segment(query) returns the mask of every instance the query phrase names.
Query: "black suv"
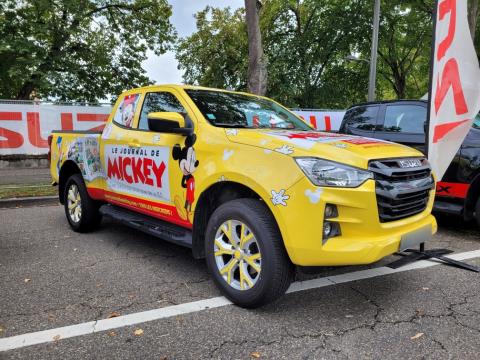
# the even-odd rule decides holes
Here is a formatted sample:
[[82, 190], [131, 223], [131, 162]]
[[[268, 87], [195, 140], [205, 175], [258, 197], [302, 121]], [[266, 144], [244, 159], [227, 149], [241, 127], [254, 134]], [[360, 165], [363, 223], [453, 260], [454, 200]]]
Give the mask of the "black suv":
[[[381, 139], [398, 143], [413, 147], [425, 153], [425, 145], [426, 141], [425, 132], [427, 110], [428, 102], [420, 100], [400, 100], [398, 101], [385, 101], [364, 103], [352, 106], [345, 113], [339, 132], [349, 134]], [[480, 226], [480, 116], [477, 116], [471, 129], [458, 152], [441, 180], [437, 184], [437, 190], [434, 211], [452, 213], [461, 215], [467, 220], [475, 218]]]

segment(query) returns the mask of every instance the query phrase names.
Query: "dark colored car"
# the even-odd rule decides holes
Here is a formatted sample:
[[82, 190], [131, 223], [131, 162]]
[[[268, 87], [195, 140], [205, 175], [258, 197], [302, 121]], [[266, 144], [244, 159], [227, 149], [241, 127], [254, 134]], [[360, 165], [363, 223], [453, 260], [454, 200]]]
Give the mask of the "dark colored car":
[[[425, 145], [426, 141], [425, 132], [428, 102], [420, 100], [400, 100], [398, 101], [385, 101], [365, 103], [352, 106], [345, 113], [339, 132], [342, 133], [387, 140], [416, 148], [425, 153]], [[475, 218], [480, 226], [480, 116], [477, 116], [472, 127], [442, 179], [437, 184], [437, 191], [434, 209], [439, 212], [451, 213], [461, 215], [467, 220]]]

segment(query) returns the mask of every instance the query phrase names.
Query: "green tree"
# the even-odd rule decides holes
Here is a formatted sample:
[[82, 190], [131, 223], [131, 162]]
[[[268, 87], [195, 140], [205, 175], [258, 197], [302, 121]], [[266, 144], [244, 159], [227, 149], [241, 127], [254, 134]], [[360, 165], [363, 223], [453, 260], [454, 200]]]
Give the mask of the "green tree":
[[[350, 53], [352, 37], [356, 30], [351, 21], [358, 9], [359, 1], [349, 2], [346, 6], [344, 1], [336, 0], [325, 3], [313, 0], [298, 1], [286, 0], [269, 0], [264, 2], [261, 14], [261, 25], [264, 47], [264, 53], [269, 73], [267, 94], [290, 106], [312, 107], [317, 106], [345, 106], [348, 100], [366, 91], [363, 70], [346, 74], [344, 57]], [[217, 9], [208, 7], [196, 14], [197, 30], [194, 34], [179, 41], [176, 55], [186, 83], [240, 90], [246, 90], [246, 85], [248, 62], [248, 45], [244, 9], [233, 12], [229, 9]]]
[[428, 78], [430, 58], [432, 31], [432, 19], [433, 1], [424, 2], [414, 1], [389, 0], [382, 2], [381, 21], [379, 34], [379, 54], [378, 71], [380, 76], [379, 83], [379, 95], [385, 98], [418, 98], [425, 94], [428, 88]]
[[43, 98], [93, 102], [111, 95], [116, 95], [126, 88], [148, 84], [150, 81], [141, 66], [141, 62], [145, 59], [147, 48], [158, 54], [164, 53], [175, 38], [175, 32], [169, 21], [171, 9], [166, 0], [26, 0], [21, 2], [14, 0], [3, 0], [0, 5], [0, 98], [28, 99], [33, 91]]
[[[267, 95], [291, 107], [324, 108], [341, 108], [367, 99], [369, 61], [355, 62], [345, 61], [349, 55], [355, 55], [366, 60], [370, 57], [373, 5], [371, 0], [352, 0], [348, 1], [334, 0], [264, 0], [260, 21], [265, 57], [269, 74]], [[432, 26], [433, 0], [383, 0], [381, 6], [377, 87], [378, 99], [418, 98], [426, 94], [428, 87]], [[229, 10], [219, 10], [210, 7], [197, 14], [197, 32], [186, 38], [180, 40], [177, 52], [180, 69], [184, 70], [184, 80], [188, 83], [241, 90], [246, 88], [248, 52], [244, 13], [243, 8], [233, 13]], [[476, 39], [477, 50], [480, 42], [478, 35]], [[477, 21], [477, 34], [480, 25]]]
[[346, 57], [356, 47], [357, 35], [362, 33], [362, 23], [355, 20], [363, 7], [363, 1], [355, 0], [350, 1], [286, 0], [272, 0], [266, 2], [263, 11], [263, 27], [265, 34], [265, 48], [269, 63], [269, 87], [268, 94], [291, 106], [308, 107], [331, 107], [344, 106], [363, 97], [359, 94], [366, 92], [366, 83], [358, 76], [364, 74], [362, 69], [350, 73], [346, 72]]
[[244, 8], [232, 12], [231, 8], [219, 9], [207, 6], [205, 9], [195, 14], [197, 31], [190, 36], [180, 40], [176, 48], [176, 57], [179, 63], [179, 69], [183, 71], [183, 78], [186, 83], [236, 90], [246, 90], [248, 59], [248, 47]]

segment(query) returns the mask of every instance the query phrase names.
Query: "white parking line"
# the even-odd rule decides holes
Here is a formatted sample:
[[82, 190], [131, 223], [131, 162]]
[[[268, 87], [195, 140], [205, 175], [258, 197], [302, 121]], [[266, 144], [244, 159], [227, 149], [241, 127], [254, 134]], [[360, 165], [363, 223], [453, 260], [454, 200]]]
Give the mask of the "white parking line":
[[[230, 301], [223, 297], [217, 297], [208, 299], [161, 308], [126, 315], [112, 318], [94, 321], [63, 327], [14, 336], [0, 339], [0, 351], [4, 351], [11, 350], [33, 345], [57, 341], [61, 339], [70, 338], [137, 324], [205, 310], [215, 308], [221, 307], [232, 304]], [[375, 277], [383, 276], [411, 270], [431, 267], [440, 264], [440, 262], [422, 260], [397, 269], [393, 269], [386, 267], [381, 267], [358, 271], [293, 283], [287, 292], [290, 293], [323, 287]], [[457, 260], [466, 260], [480, 257], [480, 250], [466, 252], [451, 255], [447, 257]]]

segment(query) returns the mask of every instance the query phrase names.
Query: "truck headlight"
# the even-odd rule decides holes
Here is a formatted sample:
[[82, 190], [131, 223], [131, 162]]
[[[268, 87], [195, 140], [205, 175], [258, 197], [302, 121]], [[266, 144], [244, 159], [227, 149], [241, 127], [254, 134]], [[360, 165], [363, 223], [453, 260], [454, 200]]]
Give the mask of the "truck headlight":
[[373, 174], [368, 171], [334, 162], [312, 157], [300, 157], [295, 159], [296, 162], [313, 184], [319, 186], [342, 187], [357, 187], [369, 179], [373, 179]]

